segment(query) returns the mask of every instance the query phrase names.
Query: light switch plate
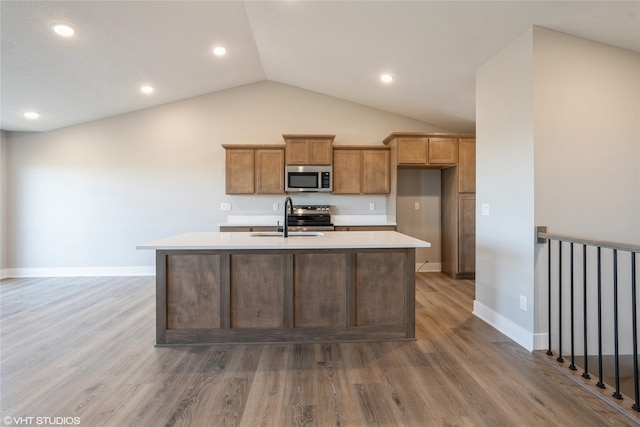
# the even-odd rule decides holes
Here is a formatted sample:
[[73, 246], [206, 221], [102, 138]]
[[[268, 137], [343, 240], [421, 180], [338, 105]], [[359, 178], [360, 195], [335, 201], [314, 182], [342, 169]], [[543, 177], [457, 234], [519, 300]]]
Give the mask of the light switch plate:
[[488, 204], [482, 204], [481, 207], [481, 214], [484, 216], [489, 216], [490, 214], [490, 205]]
[[220, 208], [221, 211], [231, 211], [231, 203], [221, 203]]

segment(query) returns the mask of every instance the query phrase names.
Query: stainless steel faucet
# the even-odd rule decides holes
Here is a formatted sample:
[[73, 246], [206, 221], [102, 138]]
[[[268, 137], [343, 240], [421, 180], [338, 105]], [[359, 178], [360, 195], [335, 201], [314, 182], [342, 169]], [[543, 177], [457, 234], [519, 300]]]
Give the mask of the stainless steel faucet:
[[[289, 214], [293, 215], [294, 211], [293, 209], [293, 205], [291, 197], [287, 196], [285, 199], [284, 204], [284, 208], [283, 237], [286, 238], [288, 237], [288, 214]], [[289, 206], [289, 211], [288, 209]]]

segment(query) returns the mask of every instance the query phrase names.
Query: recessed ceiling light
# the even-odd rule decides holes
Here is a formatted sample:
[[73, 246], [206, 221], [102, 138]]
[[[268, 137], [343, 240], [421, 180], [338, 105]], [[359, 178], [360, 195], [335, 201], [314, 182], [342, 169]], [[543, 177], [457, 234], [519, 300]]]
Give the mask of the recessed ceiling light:
[[36, 119], [40, 117], [40, 114], [34, 111], [29, 111], [24, 113], [24, 117], [30, 119]]
[[51, 29], [56, 33], [61, 36], [65, 37], [69, 37], [73, 36], [76, 32], [74, 28], [67, 24], [60, 23], [56, 23], [51, 25]]
[[391, 74], [385, 73], [383, 74], [381, 74], [380, 79], [383, 83], [389, 83], [393, 82], [394, 78]]
[[147, 85], [143, 85], [140, 89], [144, 94], [149, 94], [153, 93], [154, 89], [152, 86]]
[[212, 51], [214, 55], [218, 56], [222, 56], [226, 54], [226, 48], [221, 46], [216, 46]]

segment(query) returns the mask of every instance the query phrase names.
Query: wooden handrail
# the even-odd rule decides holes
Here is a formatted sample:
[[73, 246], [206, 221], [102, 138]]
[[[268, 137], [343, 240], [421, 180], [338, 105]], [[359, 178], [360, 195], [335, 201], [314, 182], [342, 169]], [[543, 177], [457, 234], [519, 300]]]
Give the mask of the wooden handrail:
[[536, 235], [538, 243], [545, 243], [549, 240], [558, 240], [560, 241], [580, 244], [610, 249], [640, 253], [640, 245], [595, 240], [550, 233], [546, 233], [546, 227], [538, 226]]

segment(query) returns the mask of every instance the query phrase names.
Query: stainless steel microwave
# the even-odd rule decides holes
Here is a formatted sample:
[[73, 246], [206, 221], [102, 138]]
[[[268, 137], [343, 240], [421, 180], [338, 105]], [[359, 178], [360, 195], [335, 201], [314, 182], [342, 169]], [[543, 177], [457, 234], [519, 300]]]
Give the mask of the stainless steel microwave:
[[286, 192], [332, 192], [332, 166], [287, 166], [285, 171], [286, 183]]

